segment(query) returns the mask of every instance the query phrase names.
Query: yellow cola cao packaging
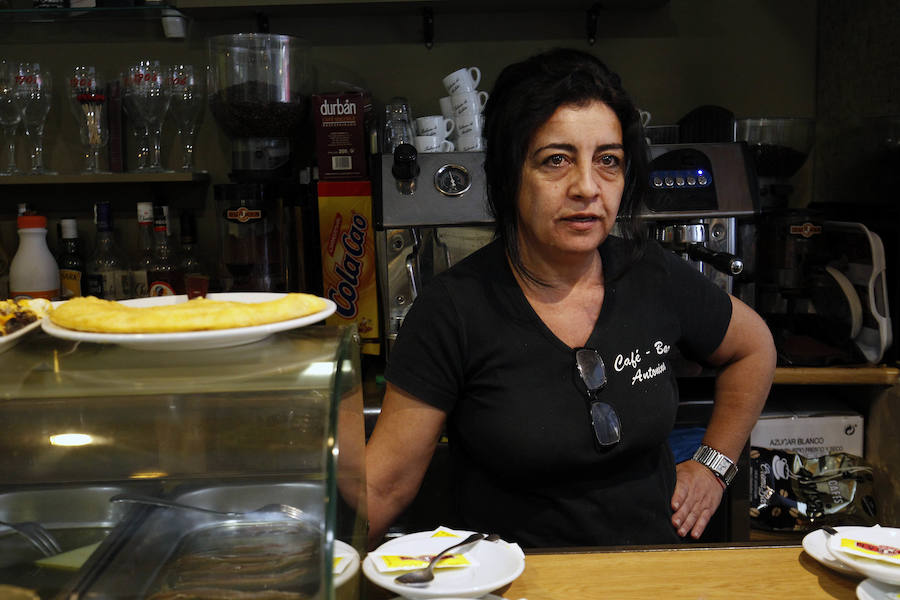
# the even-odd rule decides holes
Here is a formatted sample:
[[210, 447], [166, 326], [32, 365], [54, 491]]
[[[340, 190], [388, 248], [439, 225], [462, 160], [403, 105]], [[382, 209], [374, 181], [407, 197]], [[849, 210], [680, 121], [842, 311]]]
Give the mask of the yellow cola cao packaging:
[[328, 324], [356, 324], [363, 344], [362, 351], [368, 354], [380, 354], [380, 336], [376, 274], [376, 264], [373, 219], [371, 181], [319, 181], [318, 187], [319, 230], [322, 255], [323, 295], [337, 304], [336, 312], [326, 320]]

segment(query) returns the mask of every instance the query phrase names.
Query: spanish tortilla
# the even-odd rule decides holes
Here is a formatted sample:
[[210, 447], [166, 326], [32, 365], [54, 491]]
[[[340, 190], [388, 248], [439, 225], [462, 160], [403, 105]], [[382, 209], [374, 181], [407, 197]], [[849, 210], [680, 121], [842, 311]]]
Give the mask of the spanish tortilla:
[[135, 307], [90, 296], [71, 299], [52, 310], [49, 316], [50, 321], [57, 326], [72, 330], [99, 333], [173, 333], [217, 330], [257, 326], [300, 318], [324, 310], [328, 305], [327, 301], [314, 295], [299, 293], [289, 293], [276, 299], [252, 303], [196, 298], [180, 303], [155, 306]]

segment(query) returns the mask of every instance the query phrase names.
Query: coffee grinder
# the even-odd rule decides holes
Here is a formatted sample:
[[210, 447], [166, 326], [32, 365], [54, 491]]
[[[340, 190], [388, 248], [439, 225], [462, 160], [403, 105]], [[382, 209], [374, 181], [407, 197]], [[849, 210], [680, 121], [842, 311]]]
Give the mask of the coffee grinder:
[[221, 288], [225, 291], [286, 291], [296, 289], [297, 245], [291, 242], [294, 231], [294, 208], [300, 197], [297, 160], [308, 118], [309, 94], [308, 45], [302, 40], [291, 36], [268, 34], [232, 34], [210, 37], [209, 42], [209, 110], [231, 141], [232, 169], [229, 175], [231, 183], [214, 185], [218, 224]]

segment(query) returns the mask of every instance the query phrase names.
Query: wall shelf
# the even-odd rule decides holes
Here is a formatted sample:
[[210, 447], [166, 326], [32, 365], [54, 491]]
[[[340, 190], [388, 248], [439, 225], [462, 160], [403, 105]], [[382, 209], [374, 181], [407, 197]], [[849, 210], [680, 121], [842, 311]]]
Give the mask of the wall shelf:
[[894, 385], [900, 382], [900, 369], [883, 365], [875, 366], [815, 367], [780, 367], [775, 370], [774, 384], [821, 385]]
[[116, 184], [155, 183], [204, 183], [209, 181], [210, 177], [208, 172], [177, 172], [143, 173], [134, 172], [124, 173], [79, 174], [35, 175], [20, 175], [0, 177], [0, 186], [7, 185], [51, 185], [74, 184], [78, 185], [95, 184]]

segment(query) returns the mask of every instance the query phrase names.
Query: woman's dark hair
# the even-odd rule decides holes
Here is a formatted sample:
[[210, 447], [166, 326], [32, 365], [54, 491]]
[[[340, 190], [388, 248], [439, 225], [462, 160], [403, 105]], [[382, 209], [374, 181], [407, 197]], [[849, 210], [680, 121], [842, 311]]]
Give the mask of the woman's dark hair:
[[518, 248], [517, 201], [522, 170], [530, 142], [538, 129], [563, 105], [583, 106], [598, 100], [614, 111], [621, 125], [626, 163], [625, 185], [619, 211], [619, 222], [623, 237], [631, 242], [634, 256], [642, 249], [643, 235], [636, 219], [648, 176], [646, 145], [637, 107], [622, 87], [620, 78], [601, 61], [588, 53], [569, 49], [553, 49], [508, 66], [500, 73], [491, 92], [484, 112], [485, 118], [484, 133], [486, 143], [485, 170], [489, 205], [495, 219], [497, 236], [501, 238], [514, 267], [522, 276], [541, 284], [525, 267]]

